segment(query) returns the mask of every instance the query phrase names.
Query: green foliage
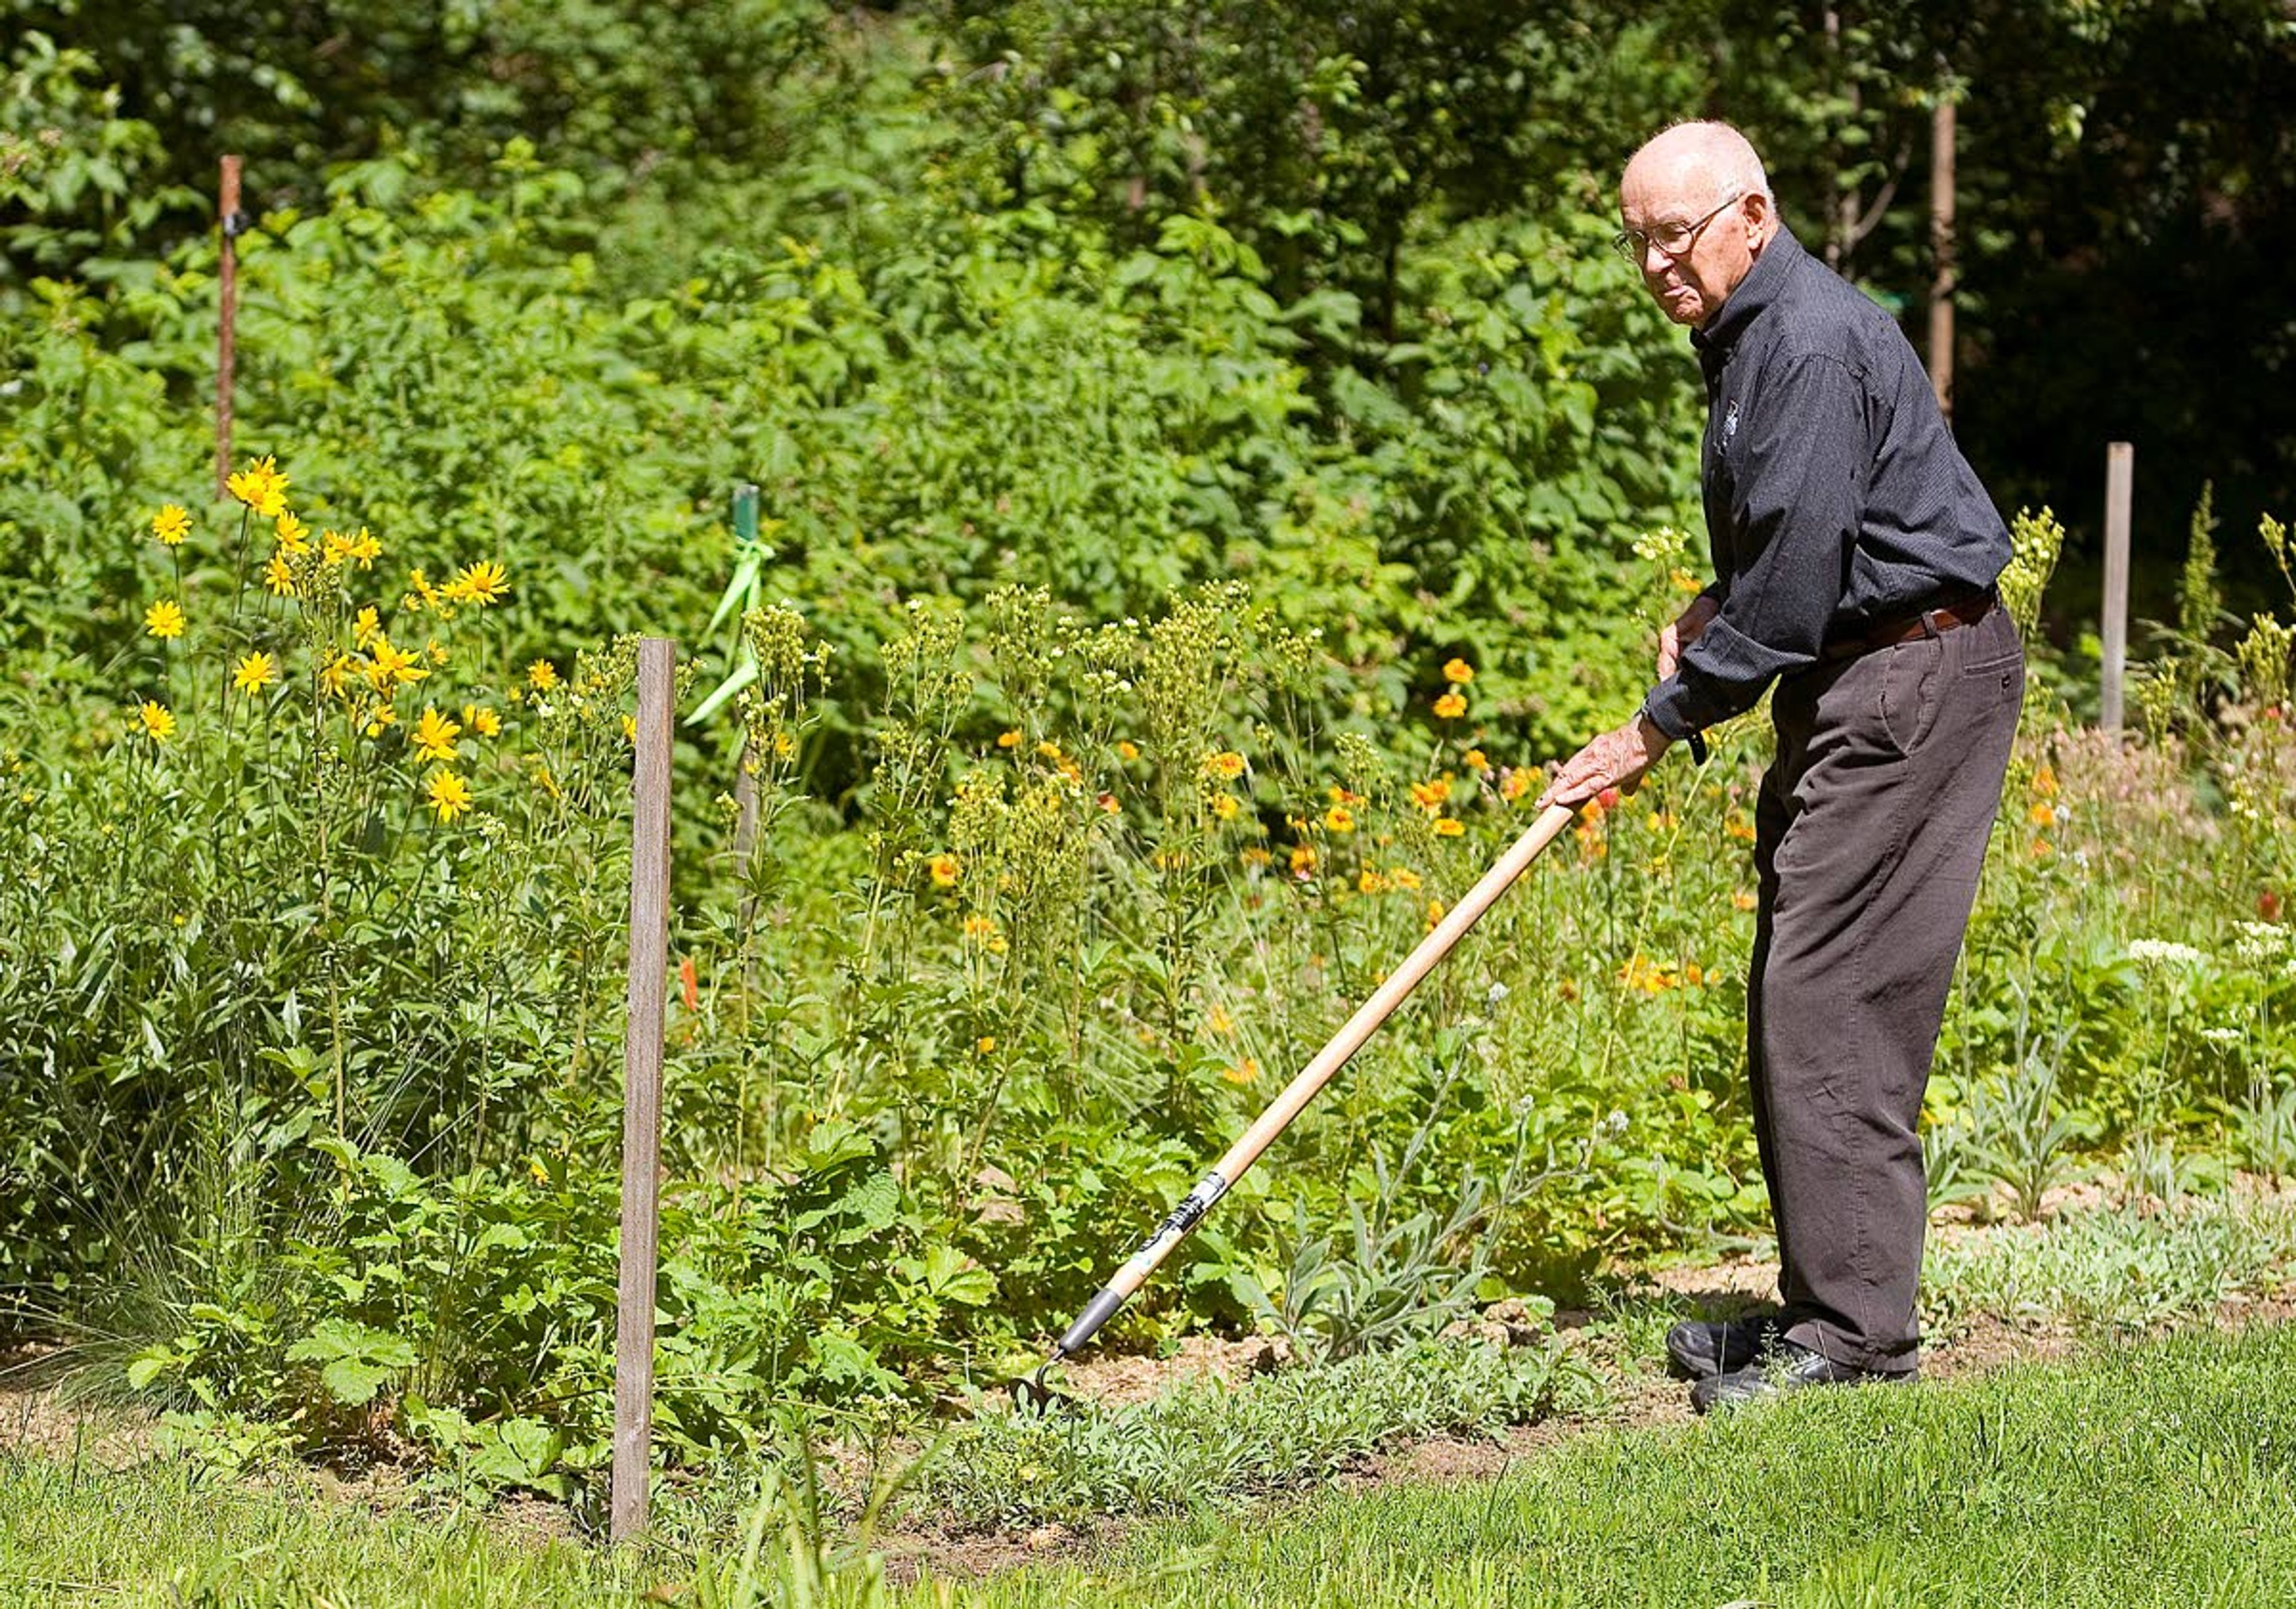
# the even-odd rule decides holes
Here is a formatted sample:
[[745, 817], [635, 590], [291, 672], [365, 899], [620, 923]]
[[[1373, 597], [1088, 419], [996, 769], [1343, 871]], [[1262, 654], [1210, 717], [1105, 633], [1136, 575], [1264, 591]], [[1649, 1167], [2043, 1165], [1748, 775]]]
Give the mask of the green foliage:
[[1213, 1382], [1179, 1389], [1136, 1405], [1111, 1409], [1091, 1405], [1042, 1416], [983, 1412], [951, 1439], [919, 1478], [915, 1496], [939, 1516], [963, 1525], [1108, 1514], [1164, 1513], [1318, 1482], [1396, 1437], [1489, 1429], [1592, 1403], [1592, 1377], [1558, 1342], [1529, 1347], [1424, 1341], [1323, 1367], [1285, 1371], [1230, 1388]]

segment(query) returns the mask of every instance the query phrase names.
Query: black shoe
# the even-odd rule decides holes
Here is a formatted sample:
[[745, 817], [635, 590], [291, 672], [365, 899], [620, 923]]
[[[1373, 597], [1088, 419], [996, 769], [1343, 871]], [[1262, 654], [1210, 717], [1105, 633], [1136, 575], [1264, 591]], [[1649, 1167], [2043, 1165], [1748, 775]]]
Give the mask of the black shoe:
[[1830, 1360], [1818, 1351], [1796, 1342], [1784, 1342], [1768, 1363], [1700, 1379], [1692, 1388], [1691, 1404], [1702, 1415], [1718, 1407], [1734, 1407], [1787, 1391], [1824, 1384], [1907, 1383], [1916, 1379], [1916, 1370], [1882, 1372]]
[[1777, 1315], [1745, 1317], [1721, 1323], [1688, 1321], [1676, 1325], [1668, 1332], [1665, 1345], [1672, 1367], [1684, 1377], [1700, 1381], [1753, 1366], [1770, 1354], [1782, 1340], [1782, 1329]]

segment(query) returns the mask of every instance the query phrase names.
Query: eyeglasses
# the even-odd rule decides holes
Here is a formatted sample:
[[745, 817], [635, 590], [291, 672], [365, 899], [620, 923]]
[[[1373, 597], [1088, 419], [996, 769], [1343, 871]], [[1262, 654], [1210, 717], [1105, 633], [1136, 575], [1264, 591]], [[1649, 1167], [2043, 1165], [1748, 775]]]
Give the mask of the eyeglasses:
[[1717, 217], [1743, 198], [1744, 192], [1734, 192], [1704, 216], [1692, 222], [1663, 226], [1653, 231], [1623, 230], [1611, 238], [1618, 253], [1638, 267], [1645, 259], [1649, 249], [1653, 243], [1669, 260], [1678, 260], [1690, 251], [1701, 232]]

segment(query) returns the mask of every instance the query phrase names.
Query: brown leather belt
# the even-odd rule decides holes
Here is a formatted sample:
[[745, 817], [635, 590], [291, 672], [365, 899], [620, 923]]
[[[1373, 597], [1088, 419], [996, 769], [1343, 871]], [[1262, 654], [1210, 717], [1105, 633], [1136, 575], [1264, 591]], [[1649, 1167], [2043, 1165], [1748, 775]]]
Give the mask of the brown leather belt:
[[1940, 636], [1956, 628], [1977, 624], [1997, 605], [1998, 594], [1990, 588], [1926, 611], [1909, 619], [1881, 625], [1860, 636], [1827, 644], [1820, 652], [1820, 662], [1833, 662], [1926, 637]]

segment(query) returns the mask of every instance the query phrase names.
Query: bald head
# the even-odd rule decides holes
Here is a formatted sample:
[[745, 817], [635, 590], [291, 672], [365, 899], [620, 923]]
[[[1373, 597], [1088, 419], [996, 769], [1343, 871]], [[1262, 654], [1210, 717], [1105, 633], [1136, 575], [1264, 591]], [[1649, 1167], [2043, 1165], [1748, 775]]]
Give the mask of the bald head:
[[1742, 279], [1778, 230], [1774, 205], [1759, 158], [1742, 135], [1727, 124], [1709, 121], [1677, 124], [1648, 141], [1629, 160], [1620, 183], [1620, 212], [1631, 256], [1635, 255], [1647, 287], [1671, 320], [1695, 327], [1704, 327]]
[[1760, 158], [1737, 128], [1720, 121], [1693, 121], [1672, 126], [1644, 144], [1628, 162], [1621, 184], [1622, 193], [1640, 183], [1690, 192], [1704, 191], [1717, 200], [1728, 193], [1770, 195]]

